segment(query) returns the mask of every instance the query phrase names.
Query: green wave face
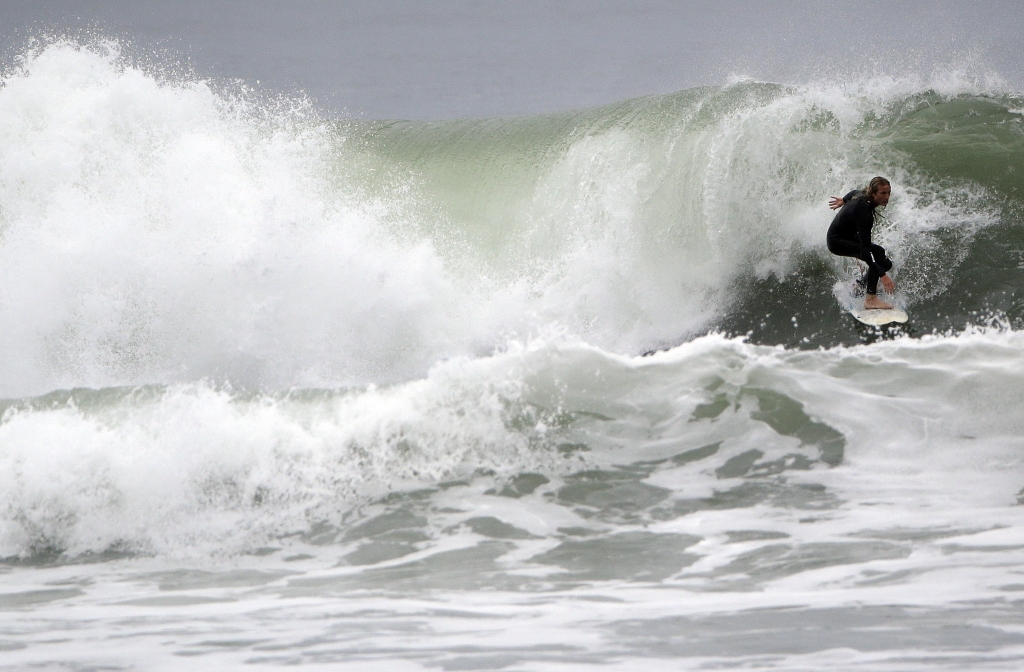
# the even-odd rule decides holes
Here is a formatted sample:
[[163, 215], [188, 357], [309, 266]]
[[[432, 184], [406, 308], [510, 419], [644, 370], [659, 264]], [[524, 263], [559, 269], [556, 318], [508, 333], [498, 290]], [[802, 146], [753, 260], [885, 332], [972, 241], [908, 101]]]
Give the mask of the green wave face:
[[967, 180], [994, 190], [1009, 198], [1020, 199], [1024, 184], [1024, 101], [1017, 98], [1002, 97], [964, 96], [945, 101], [931, 94], [909, 98], [888, 129], [879, 136], [891, 143], [892, 147], [907, 154], [916, 166], [942, 180]]
[[[916, 317], [906, 329], [925, 334], [995, 317], [1016, 323], [1024, 316], [1016, 303], [1000, 298], [1017, 292], [1019, 270], [1018, 210], [1024, 171], [1024, 101], [1017, 97], [975, 90], [919, 90], [901, 84], [890, 94], [865, 85], [856, 91], [743, 82], [722, 88], [701, 88], [567, 113], [528, 118], [348, 124], [342, 128], [360, 160], [344, 159], [374, 177], [363, 188], [382, 196], [397, 183], [416, 184], [416, 204], [432, 213], [418, 229], [428, 234], [455, 267], [507, 281], [528, 278], [538, 296], [550, 295], [558, 284], [573, 284], [573, 274], [591, 258], [604, 262], [586, 270], [614, 279], [597, 294], [647, 330], [648, 346], [674, 342], [670, 327], [650, 314], [677, 311], [695, 318], [675, 323], [677, 341], [696, 330], [715, 326], [766, 341], [817, 346], [873, 339], [837, 309], [831, 286], [849, 270], [824, 250], [824, 233], [833, 214], [824, 206], [829, 196], [862, 186], [875, 173], [892, 178], [895, 197], [875, 235], [897, 261], [897, 276], [902, 276], [900, 299]], [[575, 293], [596, 289], [596, 283], [576, 282]], [[600, 324], [604, 318], [597, 309], [588, 316], [588, 324]], [[568, 312], [587, 312], [585, 305], [563, 306]]]
[[[625, 226], [633, 237], [686, 228], [695, 214], [685, 211], [697, 204], [703, 178], [694, 171], [706, 157], [707, 145], [727, 117], [768, 104], [786, 91], [777, 85], [751, 85], [727, 89], [701, 88], [669, 95], [635, 99], [599, 108], [525, 118], [414, 122], [341, 123], [348, 147], [359, 147], [355, 163], [350, 153], [339, 157], [346, 179], [358, 182], [376, 196], [392, 196], [395, 183], [416, 183], [420, 189], [418, 194], [436, 216], [426, 226], [437, 237], [453, 236], [468, 242], [469, 247], [495, 264], [522, 260], [522, 254], [543, 254], [559, 249], [571, 229], [587, 228], [595, 236], [606, 232], [609, 226]], [[629, 222], [614, 222], [616, 207]]]

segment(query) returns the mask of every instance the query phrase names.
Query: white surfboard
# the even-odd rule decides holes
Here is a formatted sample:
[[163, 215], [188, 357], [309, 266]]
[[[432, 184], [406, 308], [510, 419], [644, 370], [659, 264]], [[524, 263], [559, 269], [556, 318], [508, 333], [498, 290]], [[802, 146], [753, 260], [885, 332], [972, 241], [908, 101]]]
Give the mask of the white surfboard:
[[[905, 323], [909, 319], [907, 313], [899, 307], [900, 301], [896, 301], [897, 305], [891, 309], [863, 309], [864, 295], [863, 287], [858, 287], [855, 281], [840, 281], [833, 287], [833, 292], [841, 307], [862, 323], [873, 326], [882, 326], [893, 323]], [[898, 298], [893, 296], [890, 300]]]
[[904, 323], [908, 321], [908, 316], [906, 312], [896, 307], [889, 309], [866, 309], [862, 308], [850, 308], [849, 311], [852, 316], [859, 321], [865, 324], [875, 326], [881, 326], [892, 323]]

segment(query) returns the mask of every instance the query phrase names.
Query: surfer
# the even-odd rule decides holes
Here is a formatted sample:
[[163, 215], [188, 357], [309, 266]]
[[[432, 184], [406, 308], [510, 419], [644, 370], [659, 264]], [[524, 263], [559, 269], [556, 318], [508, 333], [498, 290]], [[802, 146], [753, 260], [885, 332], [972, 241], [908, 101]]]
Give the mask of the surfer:
[[871, 242], [871, 231], [874, 223], [876, 207], [886, 207], [890, 198], [891, 188], [889, 181], [882, 177], [873, 177], [866, 190], [854, 190], [842, 197], [832, 197], [828, 206], [834, 210], [841, 208], [833, 220], [827, 232], [827, 247], [833, 255], [853, 257], [863, 261], [868, 267], [865, 281], [866, 291], [864, 309], [892, 309], [892, 305], [877, 298], [877, 282], [881, 280], [884, 290], [892, 295], [896, 285], [887, 274], [894, 264], [886, 257], [884, 248]]

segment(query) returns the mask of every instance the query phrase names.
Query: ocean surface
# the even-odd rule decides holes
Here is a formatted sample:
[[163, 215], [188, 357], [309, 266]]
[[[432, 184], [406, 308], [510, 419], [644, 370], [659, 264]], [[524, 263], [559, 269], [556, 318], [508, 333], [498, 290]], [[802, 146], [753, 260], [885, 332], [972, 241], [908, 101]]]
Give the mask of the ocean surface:
[[[300, 95], [191, 77], [126, 56], [117, 41], [37, 40], [9, 60], [0, 83], [0, 670], [328, 669], [333, 670], [1020, 670], [1024, 659], [1024, 92], [998, 77], [954, 69], [778, 83], [747, 78], [540, 115], [409, 122], [329, 115]], [[866, 328], [840, 307], [854, 270], [824, 249], [829, 197], [863, 186], [876, 173], [892, 179], [893, 198], [874, 234], [895, 260], [896, 301], [911, 315], [906, 325]]]

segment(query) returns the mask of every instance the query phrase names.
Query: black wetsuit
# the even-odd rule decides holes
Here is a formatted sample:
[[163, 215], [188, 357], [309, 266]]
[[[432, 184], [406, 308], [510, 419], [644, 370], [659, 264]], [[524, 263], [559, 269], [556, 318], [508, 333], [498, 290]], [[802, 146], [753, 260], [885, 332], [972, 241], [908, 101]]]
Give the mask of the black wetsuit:
[[836, 255], [854, 257], [866, 263], [868, 267], [866, 278], [866, 293], [876, 295], [878, 279], [892, 268], [892, 261], [886, 257], [884, 248], [871, 242], [871, 232], [874, 222], [874, 208], [866, 199], [863, 191], [855, 190], [843, 197], [844, 204], [833, 220], [827, 232], [827, 244], [829, 251]]

